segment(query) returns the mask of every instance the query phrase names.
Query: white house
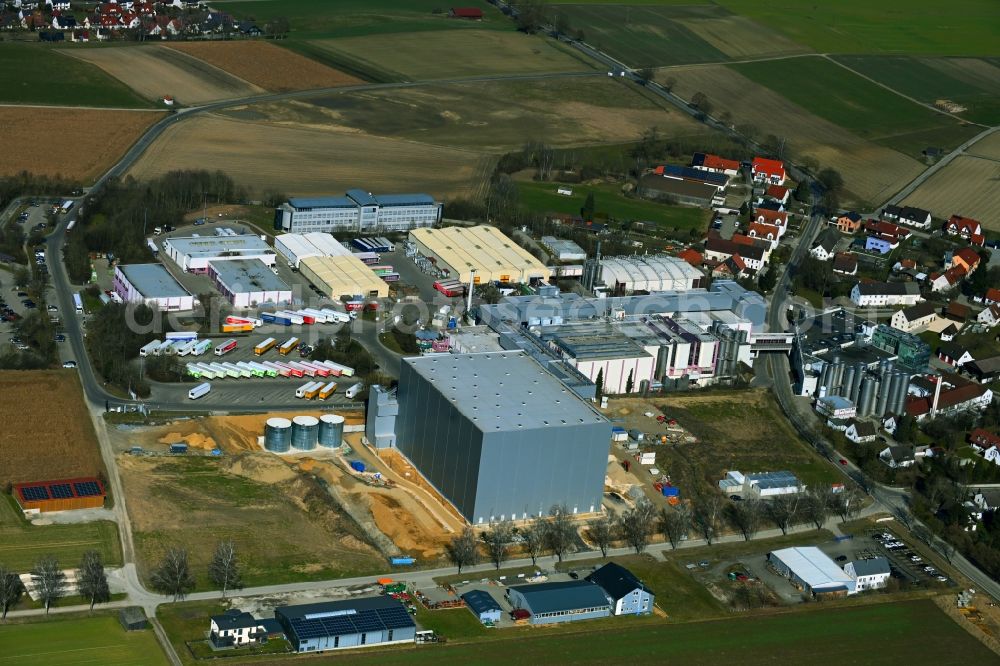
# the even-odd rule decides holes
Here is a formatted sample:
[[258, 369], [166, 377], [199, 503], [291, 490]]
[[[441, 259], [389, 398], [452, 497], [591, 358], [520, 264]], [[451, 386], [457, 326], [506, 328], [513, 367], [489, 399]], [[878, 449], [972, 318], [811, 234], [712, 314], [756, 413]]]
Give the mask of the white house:
[[995, 445], [990, 447], [983, 452], [983, 456], [986, 461], [991, 462], [997, 465], [1000, 465], [1000, 449]]
[[836, 247], [839, 241], [839, 236], [835, 231], [832, 233], [827, 233], [823, 235], [813, 247], [809, 251], [812, 257], [824, 262], [833, 259], [836, 253]]
[[849, 440], [855, 443], [865, 443], [874, 441], [876, 438], [876, 430], [874, 424], [867, 422], [852, 421], [845, 431], [845, 437]]
[[921, 229], [929, 229], [932, 224], [932, 218], [930, 212], [919, 208], [907, 206], [900, 207], [893, 205], [887, 205], [883, 211], [882, 215], [882, 219], [888, 220], [916, 228]]
[[861, 307], [889, 307], [898, 305], [909, 306], [914, 305], [923, 300], [917, 284], [910, 282], [902, 283], [870, 282], [864, 283], [858, 282], [851, 291], [851, 298], [855, 305]]
[[993, 304], [988, 307], [979, 313], [977, 317], [977, 322], [982, 324], [988, 327], [992, 327], [1000, 323], [1000, 304]]
[[894, 313], [889, 324], [894, 328], [906, 332], [911, 332], [924, 329], [933, 323], [938, 319], [937, 308], [936, 304], [928, 302], [923, 302], [911, 307], [903, 309]]
[[877, 589], [885, 587], [891, 573], [888, 560], [881, 556], [870, 559], [850, 561], [844, 567], [845, 572], [855, 580], [855, 592], [861, 592], [867, 590]]
[[889, 446], [880, 452], [879, 457], [882, 462], [893, 469], [910, 467], [914, 464], [915, 458], [912, 451], [909, 447], [899, 446]]
[[262, 622], [249, 613], [235, 609], [231, 609], [222, 614], [211, 616], [210, 633], [213, 643], [220, 646], [237, 647], [259, 642], [260, 638], [267, 633]]

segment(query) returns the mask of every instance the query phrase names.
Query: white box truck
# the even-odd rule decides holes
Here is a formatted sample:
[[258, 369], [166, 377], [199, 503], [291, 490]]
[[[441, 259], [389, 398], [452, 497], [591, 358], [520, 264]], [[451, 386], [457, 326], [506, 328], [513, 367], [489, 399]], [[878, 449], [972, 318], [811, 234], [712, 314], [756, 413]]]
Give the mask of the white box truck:
[[211, 390], [211, 383], [205, 382], [191, 389], [188, 393], [189, 399], [194, 400], [204, 396]]

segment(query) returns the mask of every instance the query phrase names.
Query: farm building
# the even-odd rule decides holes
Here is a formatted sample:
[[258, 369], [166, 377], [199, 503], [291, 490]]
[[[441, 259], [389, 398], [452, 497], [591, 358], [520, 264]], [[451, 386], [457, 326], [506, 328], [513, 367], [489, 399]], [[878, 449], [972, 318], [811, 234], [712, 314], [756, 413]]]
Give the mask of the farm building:
[[678, 203], [708, 208], [714, 204], [723, 205], [725, 196], [719, 192], [718, 186], [708, 183], [670, 178], [655, 174], [648, 174], [640, 178], [638, 190], [640, 195], [646, 198], [655, 199], [665, 197], [675, 199]]
[[408, 194], [374, 195], [360, 189], [351, 189], [342, 197], [292, 198], [276, 209], [274, 229], [295, 233], [318, 232], [357, 232], [364, 233], [380, 231], [395, 232], [431, 226], [440, 221], [442, 205], [426, 194]]
[[502, 610], [500, 605], [486, 590], [472, 590], [462, 595], [462, 598], [469, 609], [482, 623], [496, 623], [500, 622]]
[[258, 236], [251, 234], [244, 235], [205, 237], [180, 237], [168, 238], [163, 241], [163, 250], [168, 257], [184, 270], [193, 273], [208, 273], [209, 263], [230, 260], [260, 259], [267, 266], [274, 266], [276, 259], [275, 252]]
[[744, 474], [738, 471], [727, 471], [725, 478], [719, 481], [719, 488], [726, 496], [747, 499], [769, 499], [784, 495], [796, 494], [805, 490], [805, 486], [801, 482], [794, 474], [788, 471], [750, 473]]
[[556, 260], [561, 262], [580, 261], [584, 261], [587, 256], [586, 251], [573, 241], [558, 238], [553, 236], [542, 236], [541, 241], [555, 256]]
[[310, 282], [331, 299], [336, 300], [343, 296], [361, 296], [365, 298], [386, 298], [388, 294], [388, 284], [373, 273], [369, 267], [353, 256], [311, 256], [301, 260], [299, 266], [300, 273]]
[[135, 303], [142, 302], [150, 306], [154, 306], [162, 311], [186, 311], [194, 309], [194, 296], [185, 290], [175, 279], [164, 266], [157, 264], [116, 265], [113, 280], [113, 289], [125, 303]]
[[396, 445], [425, 477], [471, 524], [485, 524], [493, 520], [522, 519], [546, 514], [553, 505], [565, 504], [573, 514], [600, 511], [611, 429], [609, 422], [530, 357], [520, 352], [437, 355], [403, 358], [397, 395], [398, 415], [395, 419]]
[[699, 287], [706, 279], [705, 275], [686, 261], [678, 257], [663, 255], [630, 256], [594, 259], [587, 262], [584, 269], [584, 282], [592, 288], [599, 288], [602, 284], [606, 290], [618, 294], [627, 294], [636, 292], [685, 291]]
[[806, 592], [813, 595], [822, 594], [853, 594], [855, 590], [855, 580], [842, 570], [836, 563], [816, 547], [791, 547], [769, 552], [766, 558], [772, 567]]
[[469, 227], [450, 227], [439, 229], [415, 229], [409, 233], [409, 240], [414, 243], [418, 252], [432, 261], [439, 268], [447, 271], [449, 277], [466, 284], [472, 281], [476, 283], [498, 282], [503, 283], [528, 283], [548, 279], [551, 271], [530, 253], [494, 227], [485, 225]]
[[884, 588], [892, 572], [887, 558], [879, 556], [869, 559], [852, 561], [847, 563], [844, 568], [845, 572], [855, 580], [855, 591], [860, 592], [866, 590]]
[[601, 587], [613, 603], [612, 611], [614, 615], [640, 615], [652, 613], [654, 602], [654, 593], [629, 570], [615, 563], [608, 563], [585, 578], [589, 581]]
[[414, 642], [416, 626], [403, 604], [388, 596], [380, 596], [339, 601], [279, 607], [275, 609], [275, 618], [284, 629], [289, 642], [297, 652], [319, 652], [331, 650], [398, 643]]
[[101, 481], [93, 476], [73, 479], [14, 484], [12, 492], [23, 511], [36, 510], [43, 512], [60, 511], [103, 507], [105, 498], [105, 490]]
[[692, 158], [691, 164], [692, 168], [717, 173], [721, 173], [728, 176], [735, 176], [739, 174], [740, 165], [739, 161], [723, 158], [713, 154], [695, 153]]
[[292, 302], [292, 292], [290, 287], [259, 259], [209, 262], [209, 276], [220, 293], [227, 298], [234, 307], [241, 308], [255, 307], [265, 303], [282, 304]]
[[571, 580], [564, 582], [557, 582], [512, 586], [507, 590], [507, 597], [514, 609], [523, 609], [530, 613], [529, 623], [537, 625], [574, 621], [607, 617], [611, 614], [611, 607], [606, 593], [598, 584], [585, 580]]
[[303, 234], [283, 234], [276, 236], [274, 242], [276, 251], [287, 263], [289, 267], [297, 269], [302, 259], [309, 257], [320, 257], [351, 256], [352, 252], [328, 233], [320, 232], [311, 232]]

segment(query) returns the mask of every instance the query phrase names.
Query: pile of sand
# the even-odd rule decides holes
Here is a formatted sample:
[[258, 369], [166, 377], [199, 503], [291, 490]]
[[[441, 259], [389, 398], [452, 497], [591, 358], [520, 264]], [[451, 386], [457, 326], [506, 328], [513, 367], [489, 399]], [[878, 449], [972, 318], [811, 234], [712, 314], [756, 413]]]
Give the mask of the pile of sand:
[[282, 461], [268, 454], [241, 454], [232, 459], [228, 467], [229, 473], [269, 484], [281, 483], [297, 478], [297, 473]]
[[187, 443], [190, 448], [195, 448], [207, 450], [211, 450], [217, 448], [217, 444], [213, 438], [199, 433], [193, 433], [186, 435], [182, 435], [178, 432], [171, 432], [158, 439], [160, 443], [169, 445], [174, 443], [183, 442]]

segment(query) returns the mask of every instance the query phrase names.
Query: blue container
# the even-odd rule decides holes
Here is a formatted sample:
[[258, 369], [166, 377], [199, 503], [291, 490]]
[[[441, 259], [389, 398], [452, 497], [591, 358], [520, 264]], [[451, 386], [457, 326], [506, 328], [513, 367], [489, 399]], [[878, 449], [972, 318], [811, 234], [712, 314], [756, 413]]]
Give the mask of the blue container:
[[271, 323], [275, 322], [276, 318], [273, 313], [261, 313], [260, 318], [263, 322], [267, 323]]
[[365, 471], [366, 467], [364, 463], [360, 461], [350, 461], [350, 467], [357, 472], [362, 473]]
[[179, 443], [177, 444], [172, 444], [170, 447], [170, 453], [175, 454], [182, 454], [186, 453], [188, 449], [188, 445]]
[[666, 497], [679, 497], [680, 493], [679, 488], [670, 486], [664, 486], [662, 489], [662, 495]]
[[392, 557], [389, 562], [393, 565], [398, 565], [409, 566], [415, 564], [415, 558], [411, 557]]
[[453, 329], [457, 328], [457, 321], [455, 317], [451, 317], [448, 322], [447, 327], [449, 329]]

